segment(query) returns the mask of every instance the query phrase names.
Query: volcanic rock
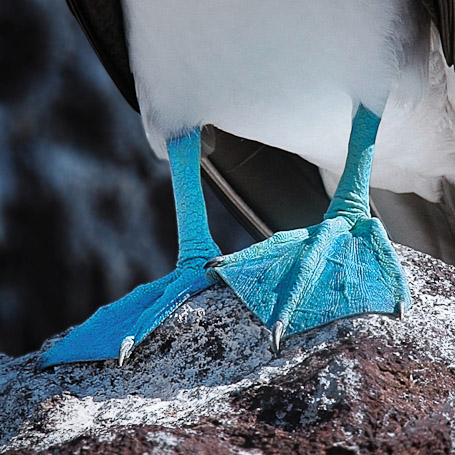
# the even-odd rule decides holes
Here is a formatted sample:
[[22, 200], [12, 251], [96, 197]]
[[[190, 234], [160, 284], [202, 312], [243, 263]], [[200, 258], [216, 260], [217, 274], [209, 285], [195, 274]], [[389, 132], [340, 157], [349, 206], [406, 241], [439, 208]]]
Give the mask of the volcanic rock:
[[[455, 449], [455, 268], [411, 249], [397, 246], [411, 289], [414, 304], [403, 321], [393, 316], [370, 315], [341, 320], [286, 340], [279, 355], [271, 353], [269, 332], [226, 287], [217, 286], [193, 298], [181, 307], [138, 348], [122, 369], [112, 361], [58, 366], [39, 374], [34, 371], [37, 352], [18, 358], [0, 357], [0, 453], [17, 454], [128, 454], [132, 453], [169, 455], [210, 454], [322, 454], [326, 455], [385, 454], [453, 454]], [[57, 341], [60, 335], [45, 343], [44, 350]]]

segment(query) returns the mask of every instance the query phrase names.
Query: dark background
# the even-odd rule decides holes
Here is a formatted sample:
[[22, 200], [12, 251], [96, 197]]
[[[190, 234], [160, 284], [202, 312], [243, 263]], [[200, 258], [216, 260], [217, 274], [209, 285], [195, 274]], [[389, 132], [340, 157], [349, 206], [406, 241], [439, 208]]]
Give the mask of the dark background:
[[[139, 117], [121, 96], [98, 60], [63, 0], [16, 0], [0, 2], [0, 351], [10, 355], [19, 355], [39, 348], [44, 339], [86, 319], [99, 306], [119, 298], [138, 284], [157, 279], [172, 270], [177, 256], [177, 241], [173, 198], [167, 163], [157, 160], [149, 150]], [[205, 187], [212, 232], [223, 252], [231, 252], [249, 244], [252, 240]]]

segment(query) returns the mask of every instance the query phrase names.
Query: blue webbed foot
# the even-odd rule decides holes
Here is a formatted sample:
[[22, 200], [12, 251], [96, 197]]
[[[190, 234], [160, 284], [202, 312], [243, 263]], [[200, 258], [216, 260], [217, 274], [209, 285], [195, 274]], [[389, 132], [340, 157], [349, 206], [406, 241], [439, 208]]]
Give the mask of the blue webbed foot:
[[179, 236], [179, 259], [174, 272], [158, 281], [138, 287], [122, 299], [101, 308], [87, 321], [74, 329], [55, 345], [42, 355], [36, 368], [41, 369], [54, 365], [79, 361], [90, 361], [118, 358], [121, 365], [137, 345], [187, 299], [210, 286], [214, 281], [207, 277], [204, 266], [207, 261], [220, 253], [209, 232], [204, 200], [200, 180], [200, 130], [197, 129], [167, 142], [173, 183]]
[[139, 286], [121, 299], [111, 304], [102, 307], [90, 318], [81, 325], [76, 327], [67, 335], [42, 355], [38, 362], [38, 369], [43, 369], [58, 364], [82, 361], [91, 361], [118, 358], [121, 366], [137, 345], [142, 341], [187, 299], [212, 285], [213, 281], [207, 278], [203, 266], [206, 260], [200, 260], [195, 263], [190, 263], [178, 268], [171, 274], [155, 282]]
[[323, 222], [316, 226], [287, 232], [280, 232], [263, 242], [234, 255], [218, 258], [210, 262], [211, 273], [219, 275], [257, 316], [272, 330], [272, 348], [277, 351], [282, 336], [297, 333], [326, 324], [337, 319], [367, 313], [397, 313], [401, 317], [411, 304], [411, 300], [405, 277], [395, 253], [379, 220], [371, 218], [369, 204], [369, 181], [376, 137], [381, 118], [360, 103], [353, 120], [346, 163], [344, 171]]
[[374, 218], [360, 218], [354, 225], [341, 215], [308, 228], [276, 233], [273, 237], [240, 252], [217, 258], [208, 264], [213, 268], [209, 271], [218, 275], [228, 284], [247, 306], [252, 311], [273, 331], [272, 347], [278, 351], [281, 335], [290, 335], [323, 325], [340, 318], [367, 313], [391, 313], [400, 315], [411, 306], [409, 290], [397, 256], [380, 221]]

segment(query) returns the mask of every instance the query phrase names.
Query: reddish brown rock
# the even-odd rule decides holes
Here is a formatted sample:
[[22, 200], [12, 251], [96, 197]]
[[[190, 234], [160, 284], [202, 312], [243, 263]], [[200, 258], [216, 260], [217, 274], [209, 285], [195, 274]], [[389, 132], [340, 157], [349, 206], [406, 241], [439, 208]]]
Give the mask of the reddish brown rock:
[[32, 370], [35, 354], [16, 360], [5, 359], [0, 390], [4, 399], [0, 413], [4, 433], [2, 451], [11, 454], [90, 454], [94, 453], [127, 454], [281, 454], [353, 455], [358, 454], [453, 454], [455, 450], [455, 303], [454, 295], [455, 269], [427, 256], [399, 247], [401, 257], [410, 281], [415, 304], [403, 323], [392, 317], [373, 316], [344, 320], [287, 340], [280, 357], [273, 357], [268, 347], [268, 336], [258, 321], [224, 288], [216, 288], [196, 298], [162, 326], [135, 355], [125, 369], [118, 370], [113, 362], [85, 365], [57, 367], [52, 371], [34, 377]]

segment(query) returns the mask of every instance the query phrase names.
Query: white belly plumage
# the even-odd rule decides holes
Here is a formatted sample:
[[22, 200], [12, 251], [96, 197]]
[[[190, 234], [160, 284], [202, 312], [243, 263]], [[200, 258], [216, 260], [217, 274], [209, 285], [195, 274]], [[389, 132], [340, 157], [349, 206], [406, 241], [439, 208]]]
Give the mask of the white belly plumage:
[[[226, 131], [294, 152], [335, 174], [342, 169], [346, 153], [353, 107], [359, 102], [380, 115], [391, 90], [401, 92], [406, 101], [419, 98], [426, 85], [426, 72], [428, 39], [421, 39], [423, 24], [416, 25], [414, 0], [400, 0], [381, 2], [370, 0], [215, 0], [123, 0], [130, 59], [147, 137], [158, 156], [165, 156], [165, 140], [202, 124], [213, 124]], [[381, 178], [372, 181], [376, 186], [396, 190], [399, 185], [391, 184], [384, 169], [374, 169]], [[420, 191], [407, 185], [402, 191]], [[379, 146], [377, 162], [381, 163], [381, 151]]]

